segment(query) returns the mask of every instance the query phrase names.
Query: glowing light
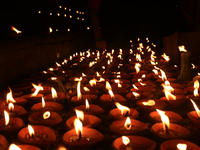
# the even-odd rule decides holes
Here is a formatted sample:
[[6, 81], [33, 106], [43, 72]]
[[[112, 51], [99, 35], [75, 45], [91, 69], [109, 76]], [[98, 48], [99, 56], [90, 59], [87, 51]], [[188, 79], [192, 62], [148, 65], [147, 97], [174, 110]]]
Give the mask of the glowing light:
[[200, 111], [196, 104], [195, 103], [191, 98], [190, 100], [192, 103], [198, 116], [199, 118], [200, 116]]
[[45, 120], [49, 118], [51, 114], [49, 111], [46, 111], [43, 115], [43, 119], [45, 119]]
[[32, 83], [32, 86], [35, 88], [35, 92], [30, 95], [33, 97], [37, 96], [38, 92], [41, 90], [43, 90], [43, 88], [40, 83], [38, 86]]
[[17, 146], [18, 145], [12, 144], [10, 145], [8, 150], [22, 150]]
[[85, 120], [84, 119], [84, 115], [83, 111], [77, 110], [75, 110], [77, 118], [81, 121]]
[[146, 102], [142, 102], [143, 105], [148, 106], [155, 106], [155, 101], [153, 100], [149, 100]]
[[122, 136], [122, 141], [124, 145], [126, 145], [130, 144], [130, 139], [126, 136]]
[[124, 106], [117, 102], [115, 102], [116, 107], [121, 111], [121, 115], [125, 115], [124, 112], [127, 113], [131, 112], [130, 111], [130, 109], [128, 107]]
[[17, 34], [21, 33], [23, 32], [19, 30], [12, 26], [11, 25], [11, 30], [15, 31]]
[[187, 150], [187, 145], [185, 144], [180, 143], [178, 144], [177, 145], [177, 150]]
[[165, 96], [167, 100], [176, 100], [176, 96], [172, 94], [167, 90], [164, 89]]
[[125, 122], [124, 127], [128, 130], [132, 129], [131, 128], [131, 121], [130, 117], [127, 117], [126, 121]]
[[5, 125], [6, 127], [9, 123], [9, 119], [10, 121], [9, 116], [8, 112], [4, 110], [5, 123]]
[[35, 134], [33, 127], [30, 125], [28, 125], [28, 130], [30, 137], [33, 137]]
[[13, 97], [11, 89], [9, 87], [10, 92], [7, 94], [6, 98], [6, 102], [9, 103], [11, 102], [14, 103], [16, 102]]
[[162, 111], [158, 109], [156, 109], [159, 114], [161, 117], [161, 119], [163, 123], [163, 130], [167, 130], [168, 127], [169, 129], [170, 124], [168, 116], [165, 115], [165, 112]]

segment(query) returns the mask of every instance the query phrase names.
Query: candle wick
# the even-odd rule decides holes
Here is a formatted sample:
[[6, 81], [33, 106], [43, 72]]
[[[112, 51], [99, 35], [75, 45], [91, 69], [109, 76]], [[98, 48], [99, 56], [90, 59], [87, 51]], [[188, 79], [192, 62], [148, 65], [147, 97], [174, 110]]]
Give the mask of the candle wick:
[[165, 128], [167, 135], [169, 132], [169, 130], [167, 125], [165, 123]]
[[79, 135], [78, 139], [79, 141], [82, 137], [81, 131], [79, 131]]

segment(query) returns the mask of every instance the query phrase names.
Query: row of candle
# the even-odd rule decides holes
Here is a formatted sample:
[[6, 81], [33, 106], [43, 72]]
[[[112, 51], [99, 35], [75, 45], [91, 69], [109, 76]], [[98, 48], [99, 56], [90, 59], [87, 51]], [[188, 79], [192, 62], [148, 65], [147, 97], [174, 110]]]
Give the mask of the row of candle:
[[[95, 102], [98, 97], [98, 91], [104, 91], [106, 94], [101, 95], [100, 99], [103, 104], [103, 106], [109, 109], [109, 116], [113, 119], [120, 119], [122, 120], [115, 121], [109, 126], [112, 131], [122, 135], [131, 134], [135, 134], [148, 128], [147, 124], [141, 122], [135, 119], [139, 114], [136, 109], [125, 106], [127, 100], [137, 104], [140, 108], [146, 112], [153, 112], [149, 115], [154, 119], [157, 119], [160, 113], [161, 119], [169, 117], [170, 122], [173, 117], [175, 122], [179, 122], [183, 119], [178, 115], [169, 111], [165, 113], [161, 111], [157, 110], [159, 113], [151, 111], [158, 109], [164, 109], [168, 104], [168, 107], [177, 108], [186, 100], [185, 96], [182, 96], [185, 90], [181, 91], [176, 89], [171, 91], [182, 94], [175, 96], [176, 100], [174, 100], [166, 94], [172, 95], [168, 89], [172, 89], [173, 86], [178, 87], [182, 87], [183, 86], [176, 83], [167, 83], [169, 80], [162, 69], [156, 67], [155, 57], [148, 47], [144, 55], [148, 55], [148, 50], [151, 55], [151, 59], [148, 60], [150, 65], [144, 65], [146, 62], [138, 55], [141, 49], [145, 49], [141, 43], [138, 48], [136, 58], [133, 53], [130, 58], [128, 69], [132, 72], [128, 74], [122, 69], [124, 66], [123, 61], [123, 51], [119, 50], [116, 60], [113, 58], [116, 52], [112, 51], [111, 53], [104, 51], [101, 57], [99, 51], [95, 54], [87, 51], [87, 55], [81, 53], [70, 56], [68, 60], [64, 60], [61, 64], [58, 63], [47, 71], [42, 72], [38, 77], [47, 77], [51, 73], [51, 77], [47, 80], [46, 85], [52, 85], [58, 88], [58, 81], [63, 81], [64, 83], [66, 76], [72, 83], [77, 82], [77, 92], [71, 86], [71, 90], [66, 92], [57, 92], [57, 98], [55, 95], [55, 89], [48, 86], [33, 85], [35, 89], [32, 90], [33, 94], [25, 94], [19, 98], [7, 97], [5, 104], [12, 102], [16, 104], [24, 104], [27, 102], [33, 105], [31, 109], [33, 111], [39, 111], [29, 116], [29, 122], [33, 124], [37, 124], [50, 126], [54, 126], [60, 123], [62, 119], [55, 111], [59, 111], [63, 109], [63, 103], [66, 103], [65, 94], [73, 105], [79, 105], [74, 110], [81, 110], [86, 113], [80, 120], [78, 116], [69, 118], [66, 122], [66, 126], [71, 129], [63, 135], [63, 142], [70, 147], [88, 147], [102, 140], [103, 136], [101, 133], [94, 129], [83, 127], [82, 131], [79, 129], [73, 129], [75, 125], [73, 123], [75, 121], [88, 127], [94, 127], [102, 121], [94, 115], [101, 114], [105, 110], [97, 105], [90, 104], [89, 109], [84, 105], [86, 98], [91, 103]], [[23, 120], [13, 122], [21, 122], [17, 130], [23, 128], [18, 134], [18, 138], [25, 143], [37, 145], [41, 146], [48, 145], [55, 143], [55, 135], [51, 128], [43, 126], [33, 126], [33, 130], [35, 130], [35, 136], [33, 133], [29, 133], [28, 127], [24, 128]], [[153, 133], [163, 138], [183, 138], [189, 136], [190, 131], [176, 124], [171, 123], [169, 127], [165, 121], [162, 123], [157, 123], [151, 127]], [[142, 141], [141, 145], [145, 146], [144, 140], [151, 145], [145, 145], [154, 149], [156, 144], [154, 142], [143, 137], [133, 136], [128, 144], [124, 144], [125, 148], [129, 148], [134, 147], [134, 142], [138, 141]], [[72, 77], [73, 73], [72, 68], [78, 68], [80, 67], [87, 68], [88, 72], [93, 71], [93, 73], [95, 68], [99, 68], [102, 74], [97, 73], [90, 77], [89, 75], [81, 74], [81, 76]], [[164, 87], [166, 96], [159, 99], [151, 99], [156, 86], [151, 80], [157, 81], [155, 83], [163, 82], [162, 86]], [[122, 144], [122, 138], [118, 138], [112, 145], [119, 150]], [[147, 73], [150, 71], [140, 70], [141, 65], [155, 69], [153, 73]], [[2, 129], [7, 133], [6, 128], [10, 128], [9, 123]], [[133, 88], [130, 88], [130, 78], [134, 84], [133, 83]], [[11, 114], [16, 109], [16, 105], [11, 110]], [[84, 84], [88, 82], [93, 76], [95, 79], [90, 80], [89, 84]], [[58, 73], [56, 77], [52, 77], [54, 73]], [[113, 76], [113, 80], [109, 80], [111, 75]], [[175, 82], [177, 81], [171, 78], [171, 82]], [[51, 116], [49, 120], [44, 118], [50, 116]], [[119, 94], [125, 95], [126, 99]], [[147, 77], [142, 77], [144, 73]], [[158, 77], [162, 75], [162, 80]], [[25, 88], [24, 86], [20, 87], [19, 89]], [[158, 75], [154, 74], [157, 70]], [[53, 95], [49, 94], [52, 90]], [[45, 102], [42, 97], [45, 96]], [[176, 99], [181, 96], [180, 100]], [[109, 85], [109, 81], [113, 84]], [[131, 91], [129, 94], [127, 89]], [[2, 119], [2, 123], [6, 120]], [[111, 71], [113, 73], [106, 73]], [[58, 72], [62, 73], [60, 76]], [[101, 66], [98, 64], [104, 64]], [[11, 95], [11, 91], [8, 95]], [[117, 106], [119, 108], [113, 108]], [[144, 138], [142, 140], [138, 138]], [[107, 86], [105, 87], [105, 82]], [[188, 86], [187, 88], [191, 90]]]

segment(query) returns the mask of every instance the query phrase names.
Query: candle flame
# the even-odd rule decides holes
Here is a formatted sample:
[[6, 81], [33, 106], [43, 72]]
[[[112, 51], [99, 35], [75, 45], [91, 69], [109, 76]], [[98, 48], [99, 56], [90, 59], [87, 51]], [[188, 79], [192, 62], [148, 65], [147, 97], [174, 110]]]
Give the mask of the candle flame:
[[166, 75], [164, 71], [160, 69], [161, 73], [161, 77], [163, 81], [167, 80], [167, 79]]
[[170, 124], [168, 116], [165, 115], [165, 112], [158, 109], [156, 109], [159, 114], [161, 117], [161, 118], [163, 125], [163, 129], [166, 130], [166, 125], [169, 129]]
[[186, 50], [184, 45], [180, 46], [178, 46], [180, 52], [187, 52], [187, 50]]
[[74, 125], [76, 133], [78, 136], [82, 133], [83, 124], [82, 123], [79, 119], [76, 118], [74, 121]]
[[139, 90], [138, 87], [133, 84], [132, 83], [133, 88], [137, 90]]
[[141, 77], [141, 78], [145, 78], [146, 76], [144, 73]]
[[177, 150], [186, 150], [187, 148], [187, 144], [182, 143], [178, 143], [180, 144], [177, 144]]
[[51, 89], [52, 97], [53, 98], [58, 98], [56, 90], [52, 87]]
[[53, 31], [53, 30], [50, 26], [49, 28], [49, 33], [52, 33]]
[[154, 69], [152, 70], [156, 76], [157, 74], [158, 76], [158, 70]]
[[132, 93], [137, 99], [140, 95], [141, 94], [134, 92], [132, 92]]
[[5, 126], [8, 125], [10, 118], [9, 120], [9, 115], [7, 111], [4, 110], [5, 123]]
[[43, 97], [42, 98], [42, 108], [45, 108], [45, 101]]
[[110, 83], [107, 81], [106, 82], [106, 89], [109, 90], [107, 91], [112, 90]]
[[131, 128], [131, 121], [130, 117], [127, 117], [125, 122], [124, 127], [128, 130], [132, 129]]
[[13, 97], [11, 89], [9, 87], [10, 92], [7, 94], [6, 101], [8, 103], [13, 102], [11, 103], [15, 103], [16, 102]]
[[30, 125], [28, 125], [28, 131], [30, 136], [33, 137], [35, 133], [33, 127]]
[[136, 73], [139, 73], [141, 65], [140, 63], [136, 63], [135, 66]]
[[136, 61], [142, 62], [140, 61], [142, 61], [141, 56], [140, 54], [136, 53]]
[[78, 100], [81, 100], [82, 98], [81, 89], [80, 91], [81, 81], [78, 81], [77, 88], [77, 96]]
[[12, 144], [10, 145], [8, 150], [22, 150], [17, 146], [18, 145]]
[[124, 106], [117, 102], [115, 102], [116, 107], [121, 111], [121, 115], [124, 115], [124, 111], [126, 114], [128, 112], [129, 114], [130, 110], [128, 107]]
[[82, 74], [82, 77], [85, 77], [88, 76], [83, 73]]
[[114, 98], [114, 94], [112, 90], [108, 90], [108, 92], [110, 95], [113, 100]]
[[117, 75], [116, 78], [121, 78], [121, 75]]
[[90, 89], [86, 87], [83, 87], [84, 91], [90, 91]]
[[170, 58], [171, 57], [167, 56], [164, 52], [163, 55], [161, 55], [168, 63], [170, 59]]
[[122, 141], [124, 145], [128, 145], [130, 143], [130, 139], [126, 136], [122, 136]]
[[120, 88], [123, 86], [119, 83], [117, 84], [119, 89]]
[[146, 102], [142, 102], [143, 105], [148, 106], [155, 106], [155, 101], [153, 100], [149, 100]]
[[8, 106], [9, 111], [13, 111], [14, 109], [14, 104], [13, 103], [9, 103]]
[[49, 118], [51, 114], [49, 111], [47, 111], [43, 113], [43, 118], [44, 120]]
[[90, 86], [92, 87], [96, 86], [96, 81], [97, 80], [93, 79], [89, 81]]
[[89, 110], [90, 108], [90, 106], [88, 100], [86, 98], [85, 102], [86, 110]]
[[191, 98], [190, 100], [192, 103], [195, 109], [198, 116], [199, 118], [200, 116], [200, 111], [196, 104], [195, 103]]
[[197, 80], [195, 80], [194, 85], [194, 93], [193, 91], [194, 96], [197, 96], [195, 97], [199, 96], [198, 91], [199, 85], [199, 81]]
[[167, 90], [164, 89], [165, 96], [167, 100], [176, 100], [176, 96], [172, 94]]
[[15, 31], [17, 34], [22, 33], [22, 31], [20, 31], [14, 27], [12, 26], [11, 25], [11, 30]]
[[84, 119], [84, 112], [80, 110], [76, 110], [75, 108], [76, 115], [79, 120], [83, 121]]
[[37, 96], [38, 92], [41, 90], [43, 90], [43, 88], [40, 83], [38, 86], [32, 83], [32, 86], [35, 88], [35, 92], [30, 95], [33, 97]]

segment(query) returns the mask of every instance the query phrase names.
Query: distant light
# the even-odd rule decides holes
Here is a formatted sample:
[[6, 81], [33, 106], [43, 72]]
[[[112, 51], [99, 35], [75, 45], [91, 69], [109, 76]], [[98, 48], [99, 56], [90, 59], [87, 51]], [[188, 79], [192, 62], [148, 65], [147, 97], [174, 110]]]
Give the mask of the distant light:
[[79, 20], [79, 17], [77, 17], [77, 20]]
[[38, 13], [41, 13], [41, 11], [38, 11]]
[[70, 29], [68, 27], [67, 31], [70, 32]]
[[79, 13], [79, 11], [76, 11], [76, 13]]
[[67, 7], [65, 7], [64, 10], [67, 10]]
[[68, 16], [71, 18], [72, 18], [72, 15]]
[[58, 31], [58, 29], [55, 30]]
[[49, 14], [52, 15], [52, 13]]
[[68, 10], [71, 11], [71, 9]]
[[59, 6], [59, 8], [62, 8], [62, 6]]
[[82, 18], [82, 21], [84, 21], [84, 18]]
[[91, 29], [89, 28], [91, 27], [87, 27], [87, 30]]
[[65, 17], [68, 15], [64, 14], [64, 18]]
[[57, 16], [60, 16], [59, 12], [58, 14], [57, 12]]
[[81, 13], [84, 14], [84, 12]]

